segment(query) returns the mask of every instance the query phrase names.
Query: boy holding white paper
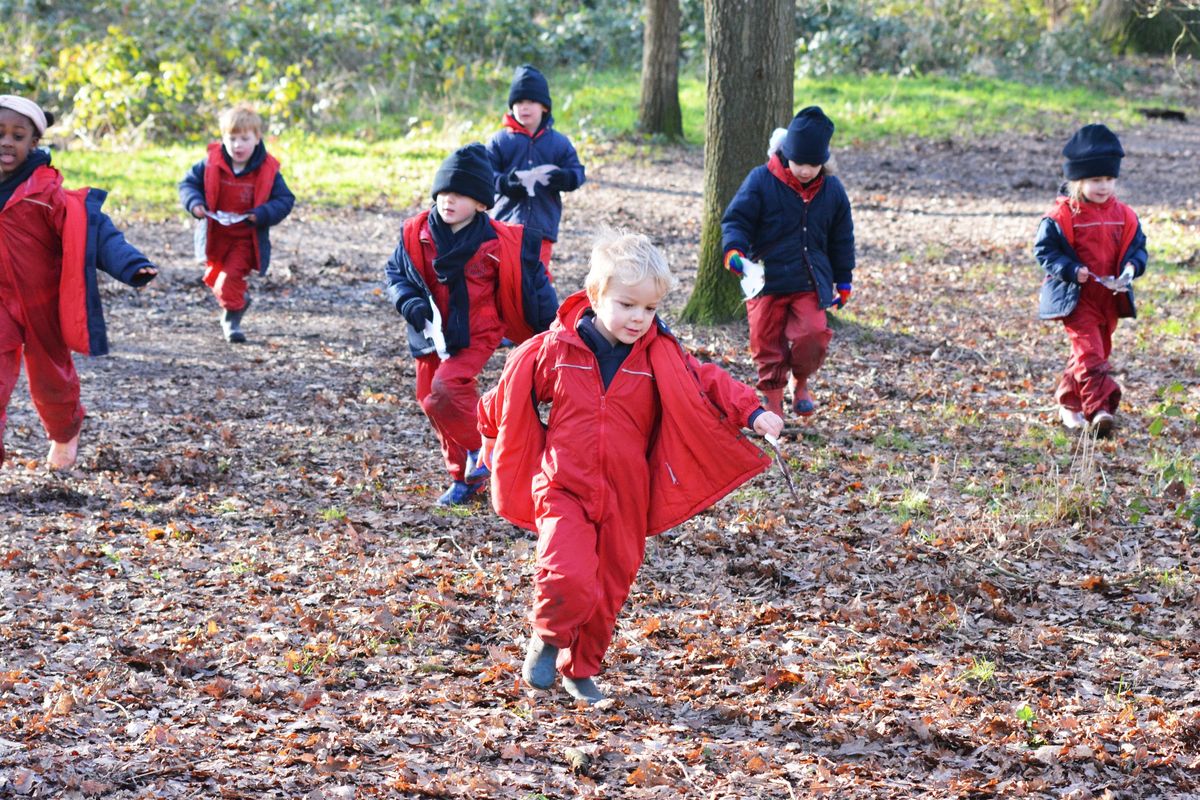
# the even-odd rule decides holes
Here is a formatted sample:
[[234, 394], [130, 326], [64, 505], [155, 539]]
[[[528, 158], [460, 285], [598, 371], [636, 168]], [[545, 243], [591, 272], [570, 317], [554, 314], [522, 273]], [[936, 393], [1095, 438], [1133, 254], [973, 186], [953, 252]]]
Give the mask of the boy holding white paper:
[[220, 114], [221, 140], [209, 144], [207, 158], [196, 163], [178, 185], [179, 197], [184, 208], [198, 220], [206, 220], [204, 254], [207, 267], [204, 278], [222, 308], [221, 323], [225, 339], [233, 344], [247, 341], [239, 325], [251, 302], [247, 293], [249, 276], [253, 270], [265, 275], [270, 258], [269, 228], [280, 222], [291, 212], [295, 199], [281, 175], [279, 161], [268, 154], [262, 141], [263, 120], [249, 105], [238, 105]]
[[[758, 373], [757, 389], [764, 395], [766, 408], [782, 416], [783, 397], [790, 378], [794, 380], [793, 411], [800, 416], [812, 415], [816, 409], [807, 382], [823, 362], [833, 334], [827, 323], [825, 308], [844, 306], [850, 298], [855, 257], [854, 231], [849, 200], [839, 179], [833, 175], [829, 146], [834, 130], [833, 122], [816, 105], [800, 110], [782, 135], [773, 137], [767, 163], [752, 170], [727, 208], [721, 223], [726, 267], [742, 279], [747, 299], [751, 351]], [[754, 280], [761, 269], [762, 286]]]
[[481, 442], [476, 415], [478, 400], [477, 377], [505, 336], [516, 344], [549, 327], [558, 308], [557, 296], [540, 257], [541, 235], [523, 227], [492, 220], [485, 213], [493, 201], [493, 172], [483, 144], [473, 143], [454, 151], [435, 173], [432, 190], [433, 206], [404, 222], [400, 241], [385, 268], [388, 300], [407, 322], [409, 348], [416, 361], [416, 396], [440, 441], [443, 458], [453, 484], [436, 502], [444, 506], [467, 504], [487, 483], [488, 471], [478, 463]]

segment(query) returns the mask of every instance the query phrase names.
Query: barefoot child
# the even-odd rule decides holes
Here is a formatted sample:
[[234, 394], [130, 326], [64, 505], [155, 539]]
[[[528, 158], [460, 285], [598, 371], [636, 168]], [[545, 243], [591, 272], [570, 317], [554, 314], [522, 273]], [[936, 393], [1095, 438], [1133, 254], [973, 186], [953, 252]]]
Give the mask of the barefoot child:
[[1136, 316], [1131, 281], [1145, 273], [1147, 262], [1146, 240], [1134, 211], [1116, 199], [1116, 184], [1124, 152], [1117, 136], [1103, 124], [1092, 124], [1077, 130], [1063, 149], [1066, 182], [1052, 210], [1040, 223], [1035, 246], [1036, 258], [1045, 272], [1039, 302], [1039, 317], [1044, 320], [1061, 319], [1070, 343], [1070, 357], [1055, 394], [1063, 424], [1073, 430], [1091, 424], [1101, 436], [1111, 433], [1122, 390], [1111, 375], [1109, 359], [1118, 318]]
[[[743, 425], [776, 437], [782, 429], [782, 418], [760, 407], [755, 392], [714, 365], [697, 362], [657, 318], [656, 310], [674, 281], [663, 254], [644, 236], [610, 231], [601, 234], [594, 246], [585, 289], [564, 301], [554, 325], [510, 354], [498, 385], [480, 401], [480, 424], [492, 473], [492, 501], [499, 515], [538, 534], [532, 629], [522, 676], [529, 685], [546, 690], [561, 671], [564, 687], [574, 698], [596, 703], [603, 696], [593, 680], [612, 638], [616, 619], [642, 561], [646, 539], [692, 517], [770, 465], [770, 460], [741, 433]], [[535, 404], [552, 403], [548, 424], [543, 426]]]
[[801, 417], [813, 414], [816, 408], [807, 382], [823, 363], [833, 333], [827, 324], [825, 308], [845, 306], [851, 295], [855, 254], [854, 233], [849, 200], [839, 179], [833, 175], [829, 146], [835, 126], [818, 106], [802, 109], [790, 123], [779, 150], [772, 148], [767, 163], [752, 170], [725, 211], [721, 224], [726, 267], [742, 278], [744, 258], [763, 265], [766, 285], [758, 295], [747, 301], [751, 352], [758, 371], [757, 387], [766, 399], [766, 407], [782, 416], [783, 396], [791, 377], [795, 381], [792, 410]]
[[0, 97], [0, 403], [0, 464], [4, 459], [3, 437], [7, 407], [24, 359], [32, 401], [51, 441], [46, 463], [53, 469], [66, 469], [75, 464], [80, 428], [86, 412], [80, 400], [80, 383], [70, 351], [92, 355], [106, 355], [108, 345], [96, 275], [97, 268], [130, 285], [140, 288], [158, 275], [156, 267], [129, 243], [100, 209], [107, 193], [96, 189], [63, 190], [61, 174], [51, 166], [51, 155], [36, 146], [54, 118], [29, 99], [5, 94]]
[[196, 163], [178, 185], [179, 197], [184, 208], [198, 220], [207, 219], [205, 283], [209, 286], [222, 309], [221, 324], [224, 338], [231, 343], [243, 343], [247, 339], [239, 326], [252, 301], [247, 294], [248, 278], [253, 270], [265, 275], [269, 265], [271, 249], [269, 228], [281, 222], [292, 210], [294, 198], [280, 172], [279, 162], [267, 152], [262, 142], [263, 120], [249, 105], [239, 105], [221, 113], [219, 122], [222, 140], [209, 144], [207, 158]]
[[443, 458], [453, 483], [436, 503], [445, 506], [467, 503], [486, 483], [487, 473], [475, 463], [480, 444], [476, 415], [478, 401], [477, 376], [505, 336], [517, 343], [548, 327], [558, 306], [556, 294], [539, 259], [541, 237], [518, 226], [490, 220], [484, 212], [492, 203], [493, 174], [483, 144], [473, 143], [454, 152], [442, 164], [433, 178], [433, 207], [404, 222], [401, 239], [386, 267], [388, 300], [408, 322], [408, 342], [416, 363], [416, 396], [440, 441]]

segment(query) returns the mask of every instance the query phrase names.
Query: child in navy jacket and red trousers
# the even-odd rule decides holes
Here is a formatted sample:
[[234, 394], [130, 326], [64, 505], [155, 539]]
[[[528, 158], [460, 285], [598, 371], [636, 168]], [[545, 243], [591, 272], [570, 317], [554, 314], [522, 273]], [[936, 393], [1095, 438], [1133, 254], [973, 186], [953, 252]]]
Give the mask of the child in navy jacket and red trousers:
[[757, 388], [764, 394], [767, 408], [782, 416], [783, 395], [791, 377], [795, 380], [793, 412], [806, 417], [816, 410], [807, 382], [824, 361], [833, 333], [827, 324], [825, 308], [845, 306], [851, 296], [855, 249], [850, 203], [840, 180], [832, 174], [829, 146], [835, 126], [818, 106], [802, 109], [790, 123], [779, 150], [768, 153], [768, 162], [751, 171], [726, 209], [721, 224], [726, 267], [740, 277], [744, 274], [743, 258], [762, 265], [766, 284], [760, 293], [747, 301], [751, 352], [758, 371]]
[[561, 193], [577, 190], [585, 182], [585, 171], [570, 140], [553, 128], [552, 105], [547, 79], [534, 66], [522, 65], [515, 70], [508, 98], [509, 113], [505, 115], [502, 129], [492, 136], [488, 144], [488, 153], [495, 176], [495, 206], [491, 215], [496, 219], [525, 225], [538, 230], [545, 236], [542, 252], [543, 265], [549, 266], [552, 246], [557, 239], [562, 209]]
[[[501, 516], [538, 534], [532, 628], [523, 671], [525, 682], [538, 689], [551, 688], [559, 671], [568, 694], [592, 704], [604, 697], [594, 680], [613, 635], [616, 619], [642, 562], [646, 538], [684, 522], [768, 467], [771, 461], [740, 431], [743, 426], [776, 437], [784, 421], [760, 407], [756, 393], [713, 364], [700, 364], [657, 319], [656, 309], [673, 281], [664, 257], [645, 236], [607, 232], [595, 244], [585, 290], [565, 300], [552, 327], [511, 352], [498, 385], [479, 401], [479, 421], [491, 474], [493, 506]], [[547, 424], [541, 423], [537, 405], [552, 403]]]
[[478, 400], [477, 377], [504, 337], [519, 343], [549, 326], [557, 308], [557, 296], [539, 257], [542, 238], [537, 231], [492, 220], [483, 212], [492, 205], [493, 174], [483, 144], [473, 143], [454, 152], [440, 165], [433, 182], [434, 207], [404, 222], [401, 240], [386, 266], [387, 298], [408, 323], [408, 342], [416, 363], [416, 396], [437, 435], [452, 485], [437, 501], [440, 506], [466, 504], [487, 482], [488, 472], [477, 462], [480, 443], [476, 414]]
[[1036, 258], [1045, 271], [1039, 302], [1040, 319], [1061, 319], [1071, 345], [1070, 357], [1055, 394], [1062, 423], [1073, 430], [1092, 425], [1099, 435], [1110, 434], [1122, 392], [1111, 373], [1109, 362], [1113, 336], [1119, 318], [1137, 316], [1131, 282], [1145, 273], [1147, 262], [1146, 240], [1135, 212], [1116, 198], [1116, 184], [1124, 152], [1117, 136], [1103, 124], [1092, 124], [1079, 129], [1063, 148], [1065, 185], [1055, 205], [1039, 226], [1035, 247]]
[[199, 220], [207, 220], [205, 251], [207, 266], [204, 278], [222, 308], [221, 323], [225, 339], [233, 344], [247, 341], [239, 325], [252, 302], [247, 293], [249, 275], [254, 271], [265, 275], [269, 266], [271, 250], [269, 228], [281, 222], [292, 210], [294, 197], [281, 174], [279, 161], [268, 154], [262, 142], [263, 120], [250, 106], [241, 105], [226, 110], [220, 117], [222, 140], [209, 144], [206, 159], [196, 163], [178, 186], [181, 203], [186, 210]]
[[100, 209], [107, 193], [94, 189], [64, 190], [60, 173], [52, 167], [50, 154], [36, 147], [53, 117], [27, 98], [4, 94], [0, 99], [0, 464], [4, 461], [3, 437], [7, 407], [24, 359], [32, 401], [52, 443], [46, 461], [51, 469], [65, 469], [75, 464], [80, 428], [86, 412], [80, 400], [80, 382], [70, 352], [99, 356], [109, 351], [96, 273], [97, 268], [130, 285], [140, 288], [158, 275], [156, 267], [129, 243]]

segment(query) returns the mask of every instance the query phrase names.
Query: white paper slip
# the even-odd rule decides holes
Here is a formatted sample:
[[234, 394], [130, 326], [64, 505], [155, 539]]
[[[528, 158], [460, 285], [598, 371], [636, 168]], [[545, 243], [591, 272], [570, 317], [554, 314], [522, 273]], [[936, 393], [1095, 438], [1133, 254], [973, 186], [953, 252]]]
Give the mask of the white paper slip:
[[449, 358], [444, 335], [442, 328], [442, 319], [436, 303], [432, 302], [430, 304], [432, 309], [433, 317], [432, 321], [427, 322], [422, 332], [428, 339], [432, 340], [439, 357], [443, 361]]
[[213, 211], [206, 211], [206, 216], [216, 221], [223, 226], [228, 226], [247, 220], [250, 215], [245, 213], [239, 214], [223, 211], [211, 212]]
[[514, 172], [531, 198], [535, 195], [536, 185], [543, 185], [548, 183], [550, 174], [559, 168], [552, 164], [544, 164], [525, 170], [519, 170]]
[[763, 289], [765, 285], [765, 271], [762, 264], [742, 257], [743, 275], [740, 281], [741, 288], [744, 296], [747, 300], [756, 297]]

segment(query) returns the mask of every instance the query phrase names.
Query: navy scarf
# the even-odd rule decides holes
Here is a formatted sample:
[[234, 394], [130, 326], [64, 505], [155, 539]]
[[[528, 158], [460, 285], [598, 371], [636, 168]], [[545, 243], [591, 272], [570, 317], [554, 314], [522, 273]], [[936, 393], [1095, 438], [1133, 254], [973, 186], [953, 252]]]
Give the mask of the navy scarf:
[[427, 217], [437, 254], [433, 261], [433, 266], [438, 282], [446, 286], [449, 292], [448, 319], [443, 321], [447, 350], [452, 354], [470, 345], [470, 312], [465, 269], [468, 262], [474, 257], [482, 243], [497, 237], [486, 214], [477, 213], [471, 222], [455, 233], [441, 218], [435, 207]]

